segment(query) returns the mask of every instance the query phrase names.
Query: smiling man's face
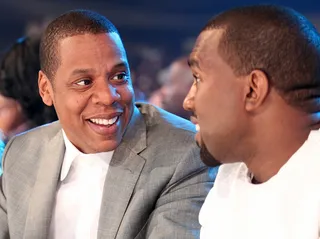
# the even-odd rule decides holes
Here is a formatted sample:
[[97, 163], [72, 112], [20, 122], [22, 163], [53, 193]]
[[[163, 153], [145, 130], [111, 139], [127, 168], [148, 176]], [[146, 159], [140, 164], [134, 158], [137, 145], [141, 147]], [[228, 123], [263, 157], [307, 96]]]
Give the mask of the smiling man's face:
[[114, 150], [120, 144], [124, 132], [131, 118], [134, 107], [134, 96], [133, 89], [130, 77], [130, 72], [125, 50], [118, 34], [114, 33], [108, 33], [106, 34], [89, 34], [77, 35], [60, 40], [58, 48], [59, 50], [60, 64], [55, 74], [54, 79], [48, 79], [44, 72], [40, 72], [39, 77], [39, 89], [44, 102], [48, 105], [53, 104], [55, 108], [60, 122], [68, 138], [78, 149], [84, 153], [94, 153]]

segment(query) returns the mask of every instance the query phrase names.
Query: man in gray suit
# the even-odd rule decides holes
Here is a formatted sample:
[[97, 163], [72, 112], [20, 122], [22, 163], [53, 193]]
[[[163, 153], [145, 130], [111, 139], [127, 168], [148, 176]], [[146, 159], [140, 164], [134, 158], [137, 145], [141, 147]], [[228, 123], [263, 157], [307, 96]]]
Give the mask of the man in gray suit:
[[126, 53], [117, 29], [104, 17], [91, 11], [79, 10], [69, 12], [59, 17], [50, 23], [43, 36], [40, 48], [41, 68], [39, 75], [39, 90], [45, 105], [54, 105], [60, 121], [36, 129], [14, 138], [8, 143], [3, 159], [4, 170], [0, 186], [0, 238], [24, 239], [57, 238], [102, 238], [107, 239], [178, 238], [185, 239], [199, 237], [198, 213], [208, 191], [212, 186], [215, 175], [215, 168], [208, 169], [199, 158], [199, 151], [194, 142], [194, 124], [147, 104], [135, 104]]

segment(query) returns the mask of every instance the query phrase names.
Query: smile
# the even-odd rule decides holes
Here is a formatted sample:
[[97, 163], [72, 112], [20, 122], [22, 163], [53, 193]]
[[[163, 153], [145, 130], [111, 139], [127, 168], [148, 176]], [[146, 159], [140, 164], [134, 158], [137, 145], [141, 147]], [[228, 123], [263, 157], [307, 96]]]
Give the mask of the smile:
[[95, 118], [89, 119], [90, 122], [95, 124], [97, 125], [106, 126], [110, 127], [111, 126], [117, 122], [119, 118], [119, 116], [116, 116], [116, 117], [109, 119]]

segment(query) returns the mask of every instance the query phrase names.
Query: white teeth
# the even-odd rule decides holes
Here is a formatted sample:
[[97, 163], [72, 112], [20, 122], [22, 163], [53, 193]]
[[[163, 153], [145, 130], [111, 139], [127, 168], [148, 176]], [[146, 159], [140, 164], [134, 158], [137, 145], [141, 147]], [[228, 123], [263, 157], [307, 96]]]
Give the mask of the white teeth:
[[96, 118], [98, 119], [90, 119], [90, 121], [96, 124], [108, 126], [113, 124], [117, 121], [118, 117], [119, 116], [117, 116], [113, 118], [108, 120], [106, 119]]
[[115, 123], [116, 122], [118, 117], [114, 117], [116, 118], [113, 118], [109, 120], [108, 121], [108, 122], [110, 125]]
[[197, 132], [200, 131], [200, 127], [199, 124], [196, 124], [195, 127]]

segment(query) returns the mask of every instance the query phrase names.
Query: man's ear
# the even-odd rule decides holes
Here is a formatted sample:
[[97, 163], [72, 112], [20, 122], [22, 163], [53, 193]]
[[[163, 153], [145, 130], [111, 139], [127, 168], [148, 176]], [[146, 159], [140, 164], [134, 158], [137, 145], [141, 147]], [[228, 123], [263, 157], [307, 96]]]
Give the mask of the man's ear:
[[43, 71], [40, 70], [38, 76], [38, 81], [39, 93], [44, 103], [48, 106], [52, 106], [54, 101], [53, 102], [54, 97], [52, 84], [51, 82]]
[[258, 107], [262, 105], [266, 98], [268, 94], [270, 89], [269, 80], [267, 76], [263, 71], [259, 70], [254, 70], [246, 77], [247, 81], [246, 104], [245, 108], [248, 112], [252, 112], [256, 110]]

